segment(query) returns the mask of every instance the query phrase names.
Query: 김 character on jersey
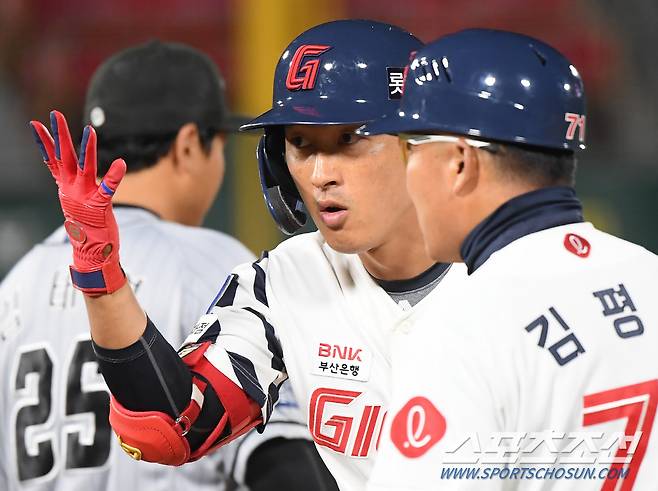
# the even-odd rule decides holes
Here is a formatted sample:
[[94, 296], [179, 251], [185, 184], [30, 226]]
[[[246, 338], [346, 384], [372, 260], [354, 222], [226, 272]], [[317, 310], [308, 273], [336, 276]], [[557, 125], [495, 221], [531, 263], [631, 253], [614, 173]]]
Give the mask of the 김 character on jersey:
[[407, 185], [418, 214], [427, 248], [434, 260], [464, 262], [469, 276], [443, 283], [436, 300], [441, 307], [394, 342], [393, 391], [390, 417], [369, 489], [462, 489], [460, 477], [489, 480], [486, 489], [575, 489], [654, 489], [658, 476], [654, 463], [658, 457], [655, 416], [658, 399], [658, 362], [655, 355], [658, 331], [651, 328], [658, 320], [654, 289], [658, 258], [646, 249], [605, 233], [585, 221], [574, 189], [575, 155], [585, 149], [585, 94], [582, 80], [575, 66], [555, 49], [539, 40], [509, 32], [473, 28], [443, 37], [421, 49], [412, 60], [399, 112], [361, 128], [363, 134], [397, 134], [407, 156]]
[[[153, 321], [147, 318], [123, 278], [118, 255], [118, 234], [112, 222], [111, 196], [121, 180], [122, 163], [114, 164], [98, 189], [84, 170], [96, 165], [90, 136], [82, 165], [76, 164], [71, 142], [61, 130], [56, 136], [62, 153], [48, 157], [56, 172], [66, 219], [74, 223], [74, 284], [85, 292], [95, 352], [113, 397], [109, 419], [127, 451], [141, 459], [174, 465], [197, 459], [251, 429], [268, 425], [282, 383], [289, 379], [321, 456], [342, 489], [363, 489], [374, 462], [378, 438], [386, 415], [390, 380], [390, 337], [394, 331], [408, 328], [410, 315], [422, 315], [449, 266], [435, 263], [426, 253], [414, 207], [405, 188], [405, 167], [396, 136], [359, 136], [355, 131], [360, 125], [397, 111], [405, 67], [411, 53], [421, 48], [420, 40], [396, 26], [363, 20], [342, 20], [319, 25], [299, 35], [282, 53], [276, 70], [273, 108], [244, 128], [266, 130], [258, 148], [261, 182], [270, 212], [285, 231], [294, 232], [309, 214], [320, 230], [289, 238], [255, 262], [236, 267], [177, 353], [160, 334]], [[94, 279], [91, 289], [75, 278]], [[64, 128], [61, 115], [56, 115], [57, 130]]]

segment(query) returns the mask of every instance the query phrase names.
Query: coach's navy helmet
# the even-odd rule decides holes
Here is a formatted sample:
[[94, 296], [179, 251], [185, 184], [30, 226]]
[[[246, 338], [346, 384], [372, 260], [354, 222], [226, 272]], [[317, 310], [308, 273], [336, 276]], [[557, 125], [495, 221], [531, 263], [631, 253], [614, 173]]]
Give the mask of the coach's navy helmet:
[[470, 136], [482, 139], [568, 151], [585, 149], [585, 95], [583, 83], [577, 70], [562, 54], [541, 41], [515, 33], [484, 29], [470, 29], [440, 38], [419, 50], [411, 62], [405, 84], [405, 92], [398, 112], [366, 125], [358, 131], [363, 134], [443, 132]]
[[297, 124], [360, 124], [377, 119], [383, 115], [397, 113], [403, 88], [405, 66], [409, 63], [410, 55], [421, 47], [422, 43], [411, 34], [395, 26], [368, 20], [340, 20], [319, 25], [306, 31], [293, 40], [280, 57], [275, 71], [272, 108], [260, 116], [241, 127], [242, 131], [263, 128], [266, 133], [259, 143], [257, 152], [262, 188], [269, 210], [282, 232], [292, 234], [306, 222], [306, 214], [303, 204], [286, 166], [284, 153], [283, 126]]

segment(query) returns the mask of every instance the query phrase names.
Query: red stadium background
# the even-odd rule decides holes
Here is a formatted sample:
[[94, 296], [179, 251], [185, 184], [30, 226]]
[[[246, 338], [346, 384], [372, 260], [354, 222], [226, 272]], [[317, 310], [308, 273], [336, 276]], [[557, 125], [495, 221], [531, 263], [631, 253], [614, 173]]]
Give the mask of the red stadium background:
[[[588, 150], [581, 159], [577, 186], [592, 219], [599, 226], [658, 251], [658, 228], [653, 214], [658, 210], [658, 68], [654, 50], [658, 43], [658, 3], [650, 1], [629, 2], [570, 0], [339, 0], [131, 0], [1, 0], [0, 15], [0, 277], [35, 242], [40, 240], [61, 221], [54, 186], [40, 159], [26, 124], [32, 118], [46, 120], [50, 109], [57, 108], [66, 113], [75, 133], [80, 131], [85, 88], [93, 71], [105, 57], [127, 46], [153, 38], [184, 42], [206, 51], [217, 62], [226, 78], [233, 109], [255, 115], [269, 108], [274, 65], [283, 48], [297, 33], [314, 24], [337, 18], [368, 18], [400, 25], [426, 41], [466, 27], [485, 27], [507, 29], [538, 37], [557, 47], [573, 61], [584, 78], [588, 97]], [[229, 169], [221, 196], [208, 218], [206, 225], [233, 233], [255, 251], [273, 246], [281, 239], [270, 221], [260, 196], [254, 155], [255, 137], [234, 137], [229, 150]]]

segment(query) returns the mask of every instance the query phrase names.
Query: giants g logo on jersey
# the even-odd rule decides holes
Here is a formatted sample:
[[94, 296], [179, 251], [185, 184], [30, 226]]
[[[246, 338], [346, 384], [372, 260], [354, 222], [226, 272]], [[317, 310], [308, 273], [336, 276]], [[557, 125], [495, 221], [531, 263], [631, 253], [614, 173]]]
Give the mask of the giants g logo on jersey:
[[367, 404], [362, 399], [364, 394], [359, 391], [345, 390], [323, 387], [315, 390], [311, 396], [309, 406], [309, 428], [316, 444], [346, 455], [359, 458], [368, 457], [375, 446], [385, 418], [385, 412], [380, 404]]
[[[314, 88], [320, 61], [319, 56], [332, 48], [325, 45], [302, 45], [296, 51], [291, 61], [286, 80], [286, 85], [287, 89], [292, 91], [303, 90], [310, 90]], [[306, 62], [302, 63], [306, 58]]]

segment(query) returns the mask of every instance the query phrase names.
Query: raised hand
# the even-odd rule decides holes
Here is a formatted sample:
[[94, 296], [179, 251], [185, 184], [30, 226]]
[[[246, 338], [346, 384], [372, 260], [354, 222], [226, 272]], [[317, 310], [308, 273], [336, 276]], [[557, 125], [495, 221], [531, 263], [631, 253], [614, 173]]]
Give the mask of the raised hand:
[[76, 155], [66, 120], [60, 112], [52, 111], [50, 115], [52, 136], [44, 125], [37, 121], [31, 121], [30, 125], [44, 160], [58, 186], [60, 202], [65, 219], [65, 227], [73, 248], [73, 264], [70, 268], [72, 281], [75, 287], [90, 295], [98, 295], [115, 292], [127, 282], [119, 263], [119, 235], [111, 204], [112, 197], [126, 172], [126, 163], [121, 159], [116, 159], [98, 185], [96, 178], [96, 132], [90, 125], [84, 128], [79, 159]]

